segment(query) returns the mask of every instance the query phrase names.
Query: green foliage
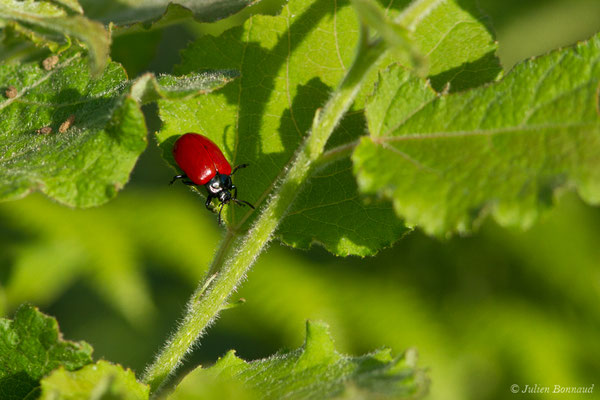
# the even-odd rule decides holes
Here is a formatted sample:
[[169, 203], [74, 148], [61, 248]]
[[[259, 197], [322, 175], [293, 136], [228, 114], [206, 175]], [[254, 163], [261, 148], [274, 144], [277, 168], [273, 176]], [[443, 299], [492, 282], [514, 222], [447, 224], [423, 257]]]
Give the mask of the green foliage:
[[420, 226], [429, 233], [442, 235], [453, 231], [468, 232], [481, 216], [490, 213], [503, 225], [529, 227], [543, 209], [551, 205], [556, 190], [573, 186], [587, 202], [600, 203], [600, 171], [597, 154], [600, 150], [600, 123], [597, 88], [600, 81], [600, 35], [587, 42], [521, 64], [499, 83], [466, 92], [439, 96], [422, 81], [400, 67], [394, 67], [382, 74], [377, 91], [367, 108], [370, 137], [362, 139], [353, 156], [360, 189], [370, 193], [378, 192], [394, 200], [395, 209], [408, 223]]
[[[249, 360], [267, 356], [282, 347], [295, 348], [303, 339], [301, 326], [307, 318], [329, 321], [337, 350], [347, 354], [362, 354], [384, 344], [399, 352], [408, 346], [418, 347], [420, 366], [428, 366], [432, 399], [473, 400], [503, 399], [507, 387], [516, 381], [564, 382], [591, 382], [599, 374], [596, 362], [600, 349], [595, 339], [600, 321], [597, 305], [600, 293], [588, 284], [597, 276], [597, 260], [600, 254], [595, 238], [600, 234], [599, 210], [586, 206], [573, 195], [562, 197], [558, 208], [527, 232], [512, 232], [487, 222], [474, 237], [436, 241], [416, 231], [376, 257], [362, 259], [329, 257], [322, 251], [303, 254], [275, 245], [259, 259], [237, 296], [247, 300], [243, 306], [224, 312], [198, 352], [191, 353], [188, 365], [207, 365], [233, 347], [239, 356]], [[95, 353], [140, 371], [180, 314], [180, 308], [193, 284], [201, 278], [220, 238], [213, 216], [202, 208], [201, 200], [180, 188], [167, 187], [168, 173], [155, 188], [130, 188], [104, 207], [71, 211], [37, 194], [20, 201], [0, 204], [1, 265], [11, 267], [13, 279], [1, 281], [12, 306], [28, 299], [59, 315], [65, 330], [69, 327], [69, 338], [84, 339], [94, 345]], [[109, 290], [118, 290], [132, 267], [144, 283], [145, 295], [160, 306], [150, 309], [152, 318], [134, 329], [114, 310], [118, 306], [108, 298]], [[82, 269], [70, 270], [59, 256], [69, 251], [81, 255]], [[139, 291], [129, 284], [124, 306], [140, 303]], [[130, 258], [131, 266], [110, 269], [110, 258]], [[42, 282], [63, 281], [45, 299], [38, 296], [48, 289]], [[85, 255], [104, 260], [102, 265], [87, 263]], [[45, 254], [43, 249], [61, 245], [53, 254]], [[44, 260], [45, 264], [35, 264], [31, 259]]]
[[[165, 123], [158, 136], [165, 158], [174, 165], [170, 152], [175, 137], [189, 131], [200, 132], [211, 137], [223, 150], [233, 164], [250, 163], [251, 167], [236, 175], [240, 196], [258, 206], [267, 198], [311, 126], [316, 110], [324, 105], [330, 93], [350, 66], [358, 38], [359, 23], [349, 2], [304, 1], [295, 0], [288, 3], [278, 16], [253, 16], [243, 26], [234, 28], [217, 37], [206, 36], [199, 39], [182, 54], [183, 62], [178, 69], [179, 74], [202, 69], [238, 69], [243, 77], [214, 95], [199, 100], [159, 102], [161, 119]], [[312, 175], [310, 184], [301, 192], [287, 215], [280, 223], [278, 234], [285, 244], [307, 249], [313, 242], [321, 243], [331, 252], [341, 255], [369, 255], [394, 242], [406, 232], [405, 225], [394, 217], [389, 204], [376, 201], [363, 202], [359, 194], [348, 159], [343, 159], [326, 166]], [[478, 79], [490, 80], [490, 72], [497, 74], [499, 69], [488, 66], [484, 73], [472, 72], [469, 65], [483, 58], [490, 62], [487, 54], [495, 49], [491, 36], [477, 21], [453, 2], [437, 2], [421, 1], [418, 6], [401, 16], [401, 21], [419, 34], [414, 52], [429, 53], [433, 74], [458, 69], [448, 82], [460, 86], [460, 77], [476, 75]], [[341, 145], [351, 143], [364, 133], [362, 114], [360, 106], [376, 77], [374, 72], [359, 96], [353, 115], [345, 119], [332, 137], [333, 143]], [[240, 210], [230, 207], [226, 219], [233, 225], [248, 226], [257, 214], [247, 210]], [[483, 46], [448, 57], [448, 48], [459, 49], [465, 40]], [[434, 30], [425, 27], [433, 24], [442, 28]], [[446, 53], [436, 52], [441, 45]]]
[[[155, 194], [144, 192], [139, 194], [130, 193], [105, 207], [74, 211], [49, 202], [39, 196], [31, 196], [24, 201], [5, 203], [0, 209], [0, 221], [14, 233], [0, 241], [0, 253], [6, 256], [4, 263], [14, 265], [13, 272], [3, 282], [3, 297], [8, 311], [13, 311], [21, 302], [30, 301], [43, 306], [54, 303], [58, 296], [78, 281], [84, 281], [88, 288], [116, 310], [134, 327], [148, 326], [156, 309], [143, 270], [145, 257], [165, 262], [192, 283], [199, 280], [218, 238], [214, 224], [197, 224], [204, 218], [211, 217], [197, 207], [197, 199], [174, 194]], [[179, 241], [179, 237], [190, 237], [192, 241]], [[160, 227], [161, 235], [155, 235], [154, 229]], [[31, 237], [25, 244], [20, 237]], [[171, 203], [180, 204], [175, 208], [168, 208]]]
[[18, 309], [13, 320], [0, 319], [0, 394], [3, 399], [10, 400], [17, 400], [35, 396], [41, 378], [56, 368], [61, 367], [69, 371], [75, 370], [91, 362], [91, 347], [85, 342], [78, 343], [65, 341], [61, 338], [56, 320], [42, 314], [32, 306], [24, 305]]
[[306, 329], [306, 340], [304, 346], [298, 350], [281, 353], [269, 358], [248, 363], [235, 356], [234, 351], [230, 352], [209, 369], [198, 368], [186, 376], [170, 398], [177, 400], [201, 398], [237, 398], [252, 399], [271, 399], [356, 398], [360, 396], [372, 396], [397, 399], [419, 397], [426, 391], [427, 383], [423, 371], [416, 368], [416, 355], [412, 349], [400, 357], [393, 358], [388, 348], [360, 357], [347, 357], [336, 352], [326, 324], [308, 321]]
[[[247, 363], [230, 352], [207, 371], [199, 368], [187, 376], [170, 398], [219, 398], [226, 393], [237, 393], [246, 398], [327, 398], [374, 394], [388, 398], [420, 397], [427, 389], [427, 381], [422, 370], [416, 368], [416, 355], [412, 349], [403, 356], [393, 358], [388, 348], [360, 357], [347, 357], [336, 352], [326, 324], [315, 322], [308, 322], [305, 345], [296, 351], [280, 353], [267, 359]], [[91, 362], [91, 346], [84, 343], [75, 343], [62, 340], [55, 319], [46, 316], [31, 306], [21, 306], [12, 320], [0, 319], [0, 391], [3, 399], [39, 398], [43, 400], [58, 399], [106, 398], [125, 399], [149, 399], [149, 386], [138, 383], [133, 372], [105, 361]]]
[[94, 364], [89, 364], [76, 371], [69, 371], [62, 367], [55, 370], [41, 381], [41, 393], [40, 400], [67, 400], [90, 399], [94, 398], [105, 399], [141, 400], [149, 398], [149, 387], [137, 382], [134, 373], [130, 370], [124, 370], [121, 366], [111, 364], [105, 361], [99, 361]]
[[216, 336], [237, 333], [243, 338], [254, 337], [252, 344], [237, 351], [248, 353], [259, 344], [267, 348], [300, 341], [296, 326], [306, 318], [325, 319], [331, 324], [338, 350], [355, 351], [383, 343], [397, 349], [415, 345], [419, 351], [419, 364], [431, 367], [427, 373], [432, 382], [429, 398], [459, 400], [504, 399], [510, 385], [519, 382], [594, 382], [600, 370], [596, 360], [600, 352], [600, 345], [595, 341], [600, 323], [600, 313], [596, 305], [600, 298], [600, 290], [588, 283], [597, 277], [597, 261], [600, 251], [594, 240], [600, 232], [600, 210], [586, 206], [572, 194], [562, 198], [558, 208], [528, 232], [514, 232], [500, 228], [489, 220], [476, 235], [440, 241], [417, 232], [408, 235], [393, 248], [365, 260], [337, 259], [318, 252], [310, 258], [297, 256], [286, 249], [273, 248], [257, 263], [239, 294], [248, 300], [243, 307], [223, 314]]
[[221, 71], [209, 71], [202, 73], [193, 72], [183, 76], [161, 75], [155, 78], [154, 74], [147, 73], [136, 79], [132, 85], [131, 91], [131, 95], [139, 102], [143, 104], [154, 102], [160, 99], [176, 99], [183, 100], [193, 98], [199, 94], [206, 94], [218, 89], [239, 76], [238, 72], [234, 70], [225, 70]]
[[492, 35], [483, 23], [480, 9], [475, 1], [451, 1], [425, 0], [412, 3], [402, 15], [402, 19], [408, 22], [408, 27], [412, 32], [413, 39], [429, 60], [429, 74], [432, 86], [437, 90], [443, 90], [447, 84], [452, 91], [458, 91], [484, 84], [496, 78], [501, 72], [501, 67], [495, 54], [497, 47]]
[[[85, 208], [107, 202], [123, 187], [146, 144], [147, 119], [167, 162], [176, 168], [170, 152], [175, 138], [186, 131], [197, 131], [213, 137], [233, 164], [252, 164], [234, 177], [242, 198], [258, 205], [257, 210], [226, 207], [228, 225], [217, 250], [218, 228], [196, 197], [143, 191], [100, 209], [69, 210], [38, 197], [2, 205], [0, 215], [0, 311], [9, 313], [26, 300], [52, 305], [66, 291], [80, 298], [61, 304], [76, 310], [88, 333], [77, 330], [67, 316], [63, 325], [70, 336], [98, 338], [102, 356], [118, 359], [135, 347], [139, 351], [124, 363], [139, 372], [171, 323], [191, 286], [206, 274], [188, 303], [182, 323], [143, 377], [149, 386], [139, 383], [131, 370], [103, 361], [92, 364], [90, 346], [62, 341], [55, 322], [29, 306], [18, 309], [14, 321], [0, 320], [0, 398], [116, 398], [147, 399], [150, 395], [177, 398], [396, 398], [423, 396], [427, 383], [411, 349], [404, 357], [392, 358], [388, 349], [354, 358], [337, 354], [324, 324], [308, 323], [305, 347], [294, 351], [275, 350], [299, 339], [297, 325], [309, 316], [331, 320], [337, 348], [358, 354], [386, 343], [400, 349], [417, 344], [434, 380], [433, 398], [489, 398], [516, 382], [577, 383], [597, 378], [597, 293], [591, 289], [597, 256], [592, 220], [569, 212], [561, 224], [515, 237], [489, 225], [471, 242], [454, 238], [442, 246], [418, 234], [418, 228], [435, 235], [470, 232], [489, 212], [503, 225], [530, 227], [560, 191], [573, 188], [589, 203], [598, 203], [598, 53], [600, 38], [523, 63], [504, 78], [484, 10], [486, 0], [348, 1], [290, 0], [276, 16], [252, 15], [263, 10], [279, 10], [276, 0], [252, 8], [249, 0], [124, 1], [28, 0], [0, 0], [1, 58], [0, 147], [0, 200], [14, 200], [36, 190], [63, 204]], [[237, 298], [230, 298], [272, 237], [304, 250], [317, 243], [336, 256], [376, 254], [410, 232], [406, 225], [417, 229], [396, 251], [357, 266], [355, 261], [306, 262], [277, 249], [266, 255], [241, 294], [248, 299], [245, 306], [227, 311], [214, 337], [223, 344], [203, 346], [203, 364], [236, 347], [213, 366], [167, 381], [208, 325]], [[169, 59], [185, 41], [170, 41], [173, 31], [195, 40], [183, 53], [177, 76], [146, 73], [130, 80], [121, 65], [108, 59], [110, 32], [121, 36], [113, 55], [134, 75], [147, 70], [170, 71]], [[121, 314], [119, 339], [111, 343], [106, 316], [83, 308], [97, 297]], [[168, 182], [160, 160], [144, 160], [138, 174]], [[140, 108], [155, 101], [164, 126], [153, 128], [154, 106]], [[197, 32], [221, 32], [227, 24], [241, 24], [211, 37]], [[194, 23], [220, 20], [247, 8], [217, 25]], [[565, 251], [564, 235], [578, 243]], [[189, 371], [199, 363], [195, 359], [179, 371]], [[180, 278], [187, 288], [171, 290]], [[511, 11], [492, 9], [505, 17]]]
[[[5, 99], [0, 106], [2, 130], [1, 191], [3, 201], [22, 197], [31, 191], [37, 189], [65, 204], [82, 207], [100, 204], [115, 196], [117, 191], [125, 184], [138, 156], [146, 146], [146, 126], [139, 107], [129, 94], [125, 73], [119, 65], [110, 63], [99, 80], [91, 81], [85, 67], [87, 60], [78, 53], [63, 53], [56, 67], [48, 72], [36, 63], [0, 67], [0, 79], [15, 87], [19, 93], [16, 97]], [[73, 114], [74, 120], [63, 133], [60, 128]]]
[[[17, 33], [30, 39], [37, 45], [43, 45], [49, 47], [53, 52], [65, 50], [70, 47], [73, 38], [86, 44], [89, 51], [93, 75], [99, 75], [104, 69], [108, 60], [110, 41], [109, 34], [100, 23], [88, 19], [80, 15], [83, 11], [76, 0], [51, 1], [45, 0], [36, 1], [0, 0], [0, 23], [4, 22], [6, 25], [4, 34]], [[9, 33], [5, 32], [10, 27]]]
[[113, 23], [117, 29], [127, 29], [127, 33], [152, 28], [160, 28], [190, 18], [200, 22], [212, 22], [225, 18], [261, 0], [196, 0], [180, 1], [162, 0], [154, 1], [150, 4], [141, 0], [108, 1], [99, 2], [95, 0], [81, 0], [83, 7], [88, 15], [105, 23]]
[[2, 154], [0, 160], [0, 200], [16, 199], [24, 196], [33, 190], [39, 190], [58, 201], [71, 206], [86, 207], [102, 204], [112, 198], [124, 186], [137, 159], [146, 146], [146, 126], [139, 102], [164, 97], [178, 98], [207, 93], [223, 85], [235, 76], [233, 72], [194, 74], [179, 78], [162, 76], [157, 80], [150, 73], [133, 82], [128, 81], [122, 66], [111, 62], [100, 78], [92, 80], [86, 70], [87, 59], [79, 53], [65, 52], [60, 57], [57, 65], [49, 71], [34, 63], [0, 66], [0, 80], [17, 89], [17, 95], [3, 100], [0, 104]]

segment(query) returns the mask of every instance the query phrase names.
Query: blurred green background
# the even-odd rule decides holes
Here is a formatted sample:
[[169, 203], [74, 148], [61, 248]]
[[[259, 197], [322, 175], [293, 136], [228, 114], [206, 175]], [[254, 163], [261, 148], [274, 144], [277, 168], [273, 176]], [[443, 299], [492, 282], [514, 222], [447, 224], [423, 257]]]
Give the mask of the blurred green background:
[[[243, 306], [224, 312], [182, 369], [209, 364], [232, 347], [244, 360], [264, 357], [281, 348], [295, 348], [303, 342], [305, 319], [320, 319], [329, 323], [339, 351], [358, 355], [386, 345], [398, 352], [416, 346], [432, 380], [430, 399], [464, 399], [549, 398], [553, 395], [511, 395], [510, 385], [571, 386], [596, 386], [594, 395], [560, 395], [566, 398], [600, 399], [600, 209], [585, 206], [574, 194], [562, 195], [555, 209], [528, 232], [507, 231], [487, 220], [476, 235], [439, 241], [416, 231], [372, 259], [335, 258], [318, 247], [305, 253], [273, 243], [256, 264], [237, 296], [247, 299]], [[31, 302], [58, 319], [65, 338], [91, 342], [97, 357], [119, 362], [139, 372], [149, 362], [176, 323], [191, 292], [199, 281], [222, 233], [217, 228], [214, 216], [204, 210], [203, 201], [182, 185], [167, 186], [174, 172], [163, 162], [152, 138], [127, 186], [114, 202], [93, 210], [72, 210], [55, 204], [38, 194], [19, 201], [0, 204], [0, 313], [9, 317], [20, 302]], [[581, 40], [600, 30], [600, 0], [481, 0], [478, 5], [495, 31], [500, 45], [499, 55], [507, 71], [520, 60]], [[115, 37], [112, 57], [123, 63], [132, 77], [144, 71], [169, 72], [179, 61], [179, 51], [201, 34], [218, 32], [240, 21], [240, 17], [214, 25], [202, 27], [190, 22], [151, 33]], [[155, 106], [145, 108], [150, 131], [160, 128]], [[268, 2], [258, 7], [273, 8]]]

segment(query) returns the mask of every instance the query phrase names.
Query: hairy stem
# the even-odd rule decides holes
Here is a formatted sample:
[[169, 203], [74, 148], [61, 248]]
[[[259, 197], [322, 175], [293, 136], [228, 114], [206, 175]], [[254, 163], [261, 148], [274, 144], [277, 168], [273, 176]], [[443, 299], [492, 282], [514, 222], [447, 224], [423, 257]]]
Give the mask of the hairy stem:
[[354, 61], [340, 85], [322, 110], [315, 115], [312, 128], [295, 157], [287, 173], [276, 188], [275, 192], [245, 237], [238, 239], [228, 234], [217, 254], [218, 259], [212, 265], [206, 279], [201, 284], [189, 301], [184, 319], [173, 336], [167, 343], [152, 365], [146, 370], [144, 381], [149, 384], [153, 393], [157, 391], [176, 368], [190, 348], [226, 305], [227, 300], [241, 282], [259, 254], [270, 240], [279, 223], [285, 215], [300, 189], [309, 176], [316, 162], [323, 153], [324, 147], [336, 126], [353, 102], [367, 74], [385, 50], [385, 45], [380, 40], [370, 41], [367, 32], [363, 29], [358, 50]]
[[348, 158], [352, 153], [356, 147], [359, 143], [359, 139], [333, 148], [322, 154], [313, 164], [313, 168], [318, 169], [331, 163], [339, 160]]

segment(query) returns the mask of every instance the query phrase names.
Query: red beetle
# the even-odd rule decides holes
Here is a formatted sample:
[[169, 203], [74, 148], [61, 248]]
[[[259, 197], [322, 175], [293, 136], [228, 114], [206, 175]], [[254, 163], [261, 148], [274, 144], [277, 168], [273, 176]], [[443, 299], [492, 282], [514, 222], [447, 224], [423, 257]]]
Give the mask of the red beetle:
[[[232, 182], [231, 177], [238, 169], [247, 167], [249, 164], [240, 164], [233, 169], [217, 145], [208, 138], [200, 134], [194, 133], [186, 133], [176, 140], [173, 149], [173, 155], [176, 162], [184, 173], [173, 178], [170, 184], [174, 183], [177, 179], [183, 179], [182, 182], [187, 185], [204, 185], [207, 190], [206, 208], [211, 210], [211, 202], [213, 198], [218, 198], [220, 205], [218, 216], [218, 223], [221, 224], [221, 213], [224, 205], [232, 201], [240, 205], [246, 204], [254, 209], [253, 205], [246, 201], [237, 199], [237, 188]], [[232, 197], [230, 190], [234, 192]]]

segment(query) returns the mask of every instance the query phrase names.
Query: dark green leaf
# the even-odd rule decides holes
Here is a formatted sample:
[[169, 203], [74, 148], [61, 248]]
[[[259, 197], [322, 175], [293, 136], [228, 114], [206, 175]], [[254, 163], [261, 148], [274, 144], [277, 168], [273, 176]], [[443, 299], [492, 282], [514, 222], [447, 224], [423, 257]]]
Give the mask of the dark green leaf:
[[118, 28], [128, 28], [128, 32], [135, 30], [163, 27], [190, 18], [200, 22], [213, 22], [224, 18], [236, 13], [249, 6], [258, 2], [260, 0], [160, 0], [149, 2], [143, 0], [107, 1], [98, 2], [97, 0], [81, 0], [87, 15], [100, 20], [107, 24], [112, 22]]
[[0, 397], [4, 400], [20, 400], [37, 392], [41, 378], [56, 368], [63, 366], [67, 371], [72, 371], [92, 362], [91, 355], [92, 349], [87, 343], [83, 342], [76, 343], [63, 340], [59, 332], [56, 320], [41, 313], [32, 306], [26, 305], [18, 309], [12, 321], [7, 319], [0, 319]]

